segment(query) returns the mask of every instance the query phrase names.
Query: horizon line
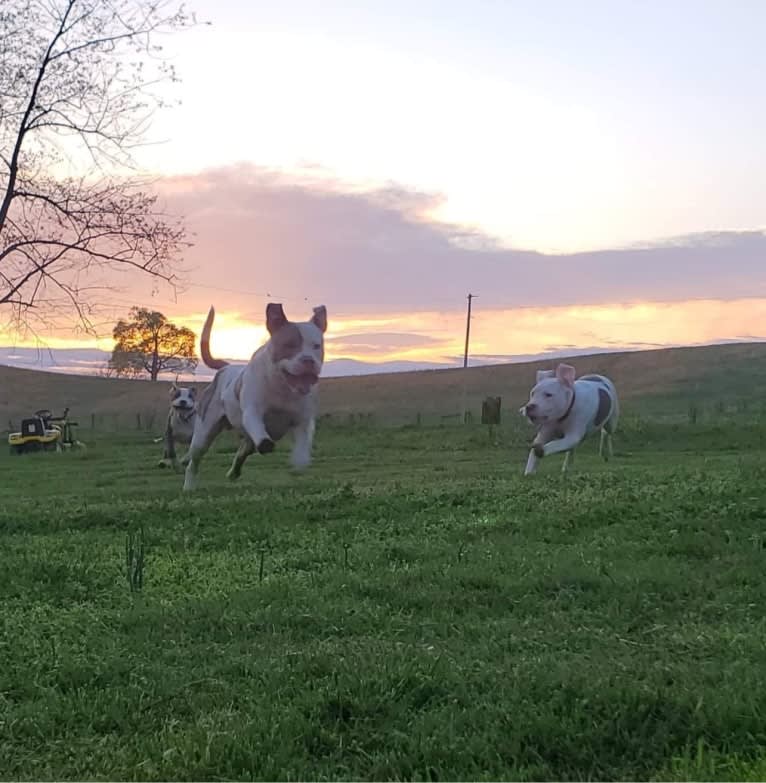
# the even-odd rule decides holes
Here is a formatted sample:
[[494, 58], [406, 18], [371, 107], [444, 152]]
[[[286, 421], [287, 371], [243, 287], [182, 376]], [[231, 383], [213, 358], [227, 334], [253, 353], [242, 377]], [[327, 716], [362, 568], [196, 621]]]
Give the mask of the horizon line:
[[[695, 350], [704, 348], [766, 344], [766, 338], [754, 337], [750, 338], [727, 338], [699, 343], [684, 343], [656, 345], [649, 344], [608, 347], [590, 346], [579, 349], [570, 347], [533, 354], [486, 355], [478, 354], [473, 357], [475, 363], [471, 364], [471, 356], [467, 368], [462, 366], [462, 357], [455, 357], [454, 361], [422, 361], [407, 359], [374, 362], [345, 357], [339, 357], [325, 362], [325, 367], [346, 363], [362, 368], [373, 368], [368, 372], [348, 372], [321, 376], [325, 378], [355, 377], [437, 371], [468, 370], [512, 364], [536, 364], [549, 360], [583, 360], [607, 354], [647, 353], [682, 349]], [[125, 380], [148, 381], [148, 378], [118, 378], [101, 376], [98, 371], [103, 367], [94, 367], [92, 372], [72, 371], [86, 369], [82, 367], [62, 365], [58, 370], [56, 365], [42, 366], [31, 364], [9, 364], [4, 356], [0, 360], [0, 368], [84, 378], [97, 378], [102, 377], [106, 380]], [[110, 353], [98, 348], [69, 348], [41, 349], [29, 347], [0, 346], [0, 351], [7, 349], [32, 352], [41, 351], [51, 354], [55, 351], [67, 353], [85, 352]], [[167, 374], [167, 379], [173, 377], [191, 383], [205, 383], [215, 375], [215, 371], [203, 365], [204, 373], [201, 377], [191, 373]], [[232, 365], [247, 365], [247, 360], [229, 360]], [[396, 365], [402, 369], [393, 369]]]

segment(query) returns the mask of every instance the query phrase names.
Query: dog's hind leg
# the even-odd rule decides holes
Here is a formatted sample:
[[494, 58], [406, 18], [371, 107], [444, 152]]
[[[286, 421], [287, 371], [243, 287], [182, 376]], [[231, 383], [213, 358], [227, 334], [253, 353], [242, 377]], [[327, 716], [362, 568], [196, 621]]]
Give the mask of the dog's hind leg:
[[183, 488], [186, 492], [195, 489], [197, 485], [197, 476], [200, 462], [214, 440], [224, 427], [226, 422], [226, 418], [222, 416], [211, 421], [205, 421], [199, 420], [195, 426], [194, 432], [188, 452], [184, 457], [186, 464], [185, 479]]
[[539, 459], [535, 452], [534, 448], [529, 451], [528, 459], [524, 473], [525, 476], [534, 474], [533, 473], [537, 470]]
[[575, 449], [571, 449], [570, 451], [566, 452], [562, 467], [562, 473], [566, 473], [574, 461], [574, 455]]
[[251, 438], [246, 435], [242, 435], [241, 441], [230, 468], [226, 475], [231, 480], [235, 480], [239, 478], [241, 474], [241, 469], [244, 463], [249, 456], [254, 453], [255, 447]]
[[601, 429], [599, 449], [599, 454], [606, 462], [613, 457], [613, 445], [611, 432], [605, 427]]
[[[615, 394], [612, 406], [612, 410], [601, 431], [601, 438], [606, 440], [607, 451], [606, 456], [602, 455], [606, 461], [610, 459], [614, 456], [614, 450], [612, 447], [612, 436], [617, 430], [617, 423], [620, 419], [620, 405]], [[603, 437], [606, 432], [606, 438]]]

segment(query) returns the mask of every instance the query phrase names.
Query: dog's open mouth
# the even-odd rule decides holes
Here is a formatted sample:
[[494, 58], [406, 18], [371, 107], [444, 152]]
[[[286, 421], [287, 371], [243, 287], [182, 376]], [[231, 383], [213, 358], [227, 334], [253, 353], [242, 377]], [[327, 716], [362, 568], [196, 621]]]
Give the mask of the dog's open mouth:
[[293, 390], [301, 394], [308, 394], [314, 385], [318, 382], [319, 378], [317, 374], [312, 372], [306, 372], [299, 374], [294, 374], [284, 369], [283, 373], [289, 387]]

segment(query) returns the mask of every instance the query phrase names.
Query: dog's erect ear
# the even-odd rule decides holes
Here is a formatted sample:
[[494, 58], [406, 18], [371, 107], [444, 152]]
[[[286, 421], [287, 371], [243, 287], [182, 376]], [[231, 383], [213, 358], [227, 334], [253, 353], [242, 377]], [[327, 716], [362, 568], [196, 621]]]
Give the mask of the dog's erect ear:
[[266, 310], [266, 325], [270, 334], [274, 334], [279, 329], [288, 323], [287, 317], [284, 312], [282, 304], [274, 303], [268, 303]]
[[536, 383], [540, 383], [541, 381], [549, 378], [553, 378], [555, 376], [555, 372], [552, 370], [538, 370], [536, 374]]
[[180, 392], [180, 391], [176, 385], [175, 382], [172, 382], [170, 388], [169, 393], [170, 399], [174, 399], [179, 396]]
[[314, 308], [313, 310], [314, 314], [311, 320], [322, 332], [325, 332], [327, 328], [327, 312], [326, 307], [323, 305]]
[[567, 386], [573, 386], [575, 379], [575, 368], [570, 365], [561, 363], [556, 369], [556, 375], [557, 379]]

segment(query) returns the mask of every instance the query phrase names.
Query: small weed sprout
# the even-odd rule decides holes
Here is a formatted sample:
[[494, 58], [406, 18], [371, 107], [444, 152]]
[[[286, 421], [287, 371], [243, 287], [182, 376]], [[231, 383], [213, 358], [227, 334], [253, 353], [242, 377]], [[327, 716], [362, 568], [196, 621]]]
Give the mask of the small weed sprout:
[[137, 592], [141, 590], [143, 586], [143, 576], [145, 560], [144, 534], [142, 526], [136, 531], [129, 531], [126, 537], [125, 557], [126, 565], [126, 576], [131, 592]]

